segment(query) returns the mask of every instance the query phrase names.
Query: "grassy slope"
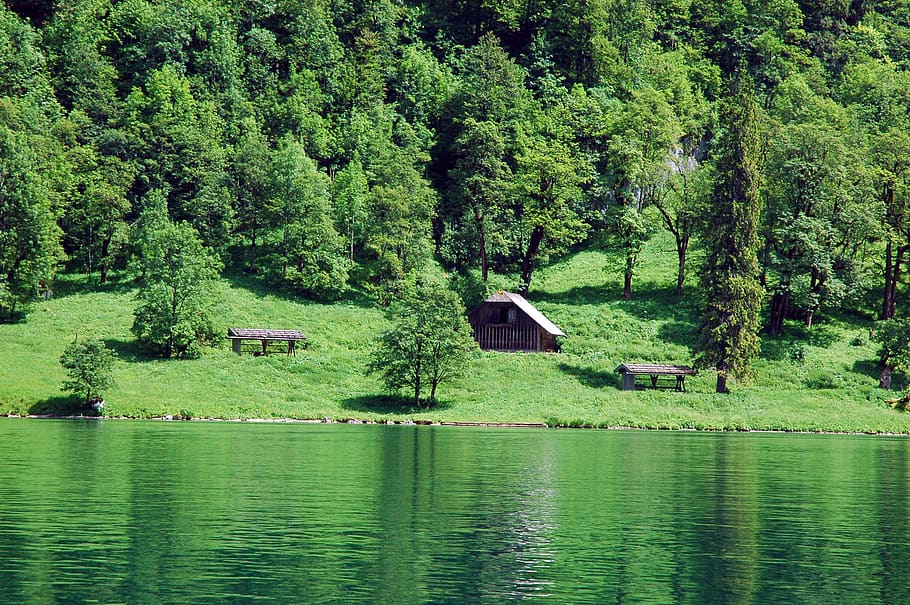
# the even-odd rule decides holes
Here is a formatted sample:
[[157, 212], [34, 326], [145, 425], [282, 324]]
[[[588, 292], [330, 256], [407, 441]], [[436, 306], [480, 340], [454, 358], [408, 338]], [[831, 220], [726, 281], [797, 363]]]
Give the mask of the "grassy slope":
[[604, 254], [590, 251], [579, 253], [536, 274], [529, 299], [567, 333], [563, 355], [483, 353], [468, 378], [458, 384], [441, 386], [441, 406], [429, 411], [403, 408], [381, 397], [378, 380], [363, 373], [373, 337], [389, 324], [381, 311], [368, 304], [312, 304], [266, 293], [239, 282], [227, 284], [219, 322], [224, 326], [299, 328], [308, 334], [309, 347], [296, 356], [236, 357], [226, 342], [197, 361], [153, 361], [137, 357], [129, 331], [134, 292], [117, 284], [100, 293], [83, 287], [81, 278], [70, 277], [53, 299], [37, 306], [24, 324], [0, 326], [0, 413], [39, 413], [64, 409], [72, 400], [58, 390], [64, 376], [57, 359], [74, 334], [97, 334], [118, 352], [117, 386], [106, 394], [108, 414], [144, 417], [177, 414], [199, 417], [244, 418], [261, 417], [397, 419], [539, 422], [555, 419], [565, 423], [662, 428], [831, 430], [910, 433], [910, 415], [892, 411], [883, 403], [887, 394], [876, 389], [875, 344], [851, 345], [858, 336], [865, 341], [867, 326], [824, 318], [803, 343], [805, 361], [791, 362], [792, 338], [765, 339], [762, 356], [755, 364], [755, 380], [724, 397], [713, 394], [713, 375], [707, 372], [688, 380], [689, 392], [621, 392], [613, 369], [622, 361], [689, 363], [696, 314], [694, 301], [673, 295], [675, 256], [667, 239], [657, 238], [645, 255], [632, 301], [622, 301], [618, 271], [605, 271], [612, 261]]

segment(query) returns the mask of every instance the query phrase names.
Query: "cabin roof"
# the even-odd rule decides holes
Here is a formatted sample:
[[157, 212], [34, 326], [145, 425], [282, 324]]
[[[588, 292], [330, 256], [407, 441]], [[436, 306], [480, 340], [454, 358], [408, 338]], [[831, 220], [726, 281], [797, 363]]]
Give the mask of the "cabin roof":
[[621, 363], [614, 371], [627, 374], [654, 375], [695, 375], [696, 371], [692, 367], [681, 365], [647, 364], [632, 363]]
[[522, 296], [515, 293], [501, 291], [492, 295], [485, 300], [485, 303], [513, 303], [549, 334], [553, 336], [566, 336], [563, 332]]

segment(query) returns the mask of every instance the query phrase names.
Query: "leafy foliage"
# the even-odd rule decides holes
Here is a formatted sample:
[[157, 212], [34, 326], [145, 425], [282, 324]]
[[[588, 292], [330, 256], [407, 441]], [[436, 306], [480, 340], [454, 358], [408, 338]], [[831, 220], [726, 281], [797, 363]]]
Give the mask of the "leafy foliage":
[[760, 208], [758, 175], [756, 163], [757, 139], [756, 109], [747, 80], [732, 81], [733, 95], [722, 103], [720, 121], [725, 130], [718, 155], [717, 176], [710, 212], [714, 220], [710, 233], [706, 234], [707, 252], [701, 280], [705, 299], [698, 346], [699, 363], [704, 367], [716, 368], [718, 375], [717, 392], [725, 392], [727, 376], [743, 377], [747, 375], [751, 361], [759, 352], [758, 319], [762, 292], [758, 281], [759, 271], [757, 258], [758, 238], [757, 232]]
[[431, 389], [427, 405], [436, 403], [437, 386], [461, 376], [466, 370], [471, 352], [476, 350], [477, 346], [471, 335], [471, 329], [465, 318], [463, 306], [456, 295], [441, 285], [419, 279], [415, 285], [407, 291], [393, 308], [395, 327], [379, 336], [368, 367], [368, 373], [379, 374], [387, 388], [393, 392], [405, 389], [412, 391], [414, 406], [420, 406], [427, 386]]
[[[50, 294], [59, 268], [83, 272], [103, 283], [141, 249], [150, 201], [164, 192], [162, 212], [174, 225], [189, 224], [202, 244], [201, 253], [305, 299], [334, 299], [367, 292], [387, 305], [427, 263], [437, 259], [465, 285], [479, 275], [476, 293], [504, 283], [530, 290], [541, 267], [569, 252], [610, 241], [622, 258], [623, 294], [630, 299], [649, 242], [661, 225], [674, 236], [678, 263], [674, 305], [684, 309], [690, 293], [716, 301], [718, 284], [729, 283], [713, 334], [728, 311], [750, 326], [755, 305], [768, 305], [767, 331], [776, 335], [798, 319], [809, 329], [844, 313], [888, 319], [907, 315], [907, 263], [910, 258], [910, 92], [910, 21], [901, 2], [622, 0], [407, 2], [225, 2], [221, 0], [65, 0], [0, 6], [0, 319], [22, 318], [32, 302]], [[764, 133], [746, 157], [729, 150], [730, 110], [732, 77], [750, 80]], [[764, 179], [754, 201], [764, 210], [748, 220], [729, 219], [730, 175], [744, 170]], [[689, 242], [738, 248], [741, 267], [728, 271], [710, 252], [697, 289], [686, 286]], [[735, 348], [748, 358], [755, 347], [749, 326]], [[660, 284], [636, 283], [644, 294]]]
[[113, 372], [114, 354], [102, 341], [95, 339], [89, 339], [81, 341], [76, 337], [65, 349], [59, 361], [69, 377], [63, 384], [63, 389], [84, 398], [84, 404], [88, 405], [101, 398], [103, 392], [114, 385]]
[[215, 283], [220, 264], [212, 254], [204, 248], [194, 229], [188, 223], [172, 223], [160, 206], [152, 206], [141, 217], [137, 246], [139, 250], [138, 263], [143, 276], [132, 330], [140, 344], [154, 354], [163, 357], [195, 357], [201, 353], [201, 345], [214, 339], [217, 333], [213, 315]]

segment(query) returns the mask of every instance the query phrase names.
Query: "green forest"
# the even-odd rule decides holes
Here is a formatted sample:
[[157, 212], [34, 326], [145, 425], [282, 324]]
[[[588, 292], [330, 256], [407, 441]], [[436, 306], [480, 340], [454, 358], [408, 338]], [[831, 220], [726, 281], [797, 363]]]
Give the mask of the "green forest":
[[[63, 282], [79, 274], [100, 291], [117, 281], [139, 288], [130, 328], [155, 356], [194, 356], [222, 330], [205, 309], [225, 274], [296, 300], [339, 306], [364, 299], [381, 308], [402, 295], [427, 268], [444, 275], [467, 309], [498, 288], [531, 295], [546, 268], [587, 253], [620, 287], [597, 296], [635, 302], [653, 242], [662, 242], [667, 305], [677, 304], [692, 326], [690, 353], [699, 367], [718, 371], [717, 391], [726, 391], [726, 378], [745, 379], [765, 340], [810, 343], [820, 324], [840, 318], [873, 340], [883, 388], [910, 365], [910, 301], [906, 274], [910, 257], [910, 4], [901, 0], [369, 0], [7, 0], [0, 8], [0, 323], [24, 325]], [[163, 326], [155, 308], [187, 307]]]

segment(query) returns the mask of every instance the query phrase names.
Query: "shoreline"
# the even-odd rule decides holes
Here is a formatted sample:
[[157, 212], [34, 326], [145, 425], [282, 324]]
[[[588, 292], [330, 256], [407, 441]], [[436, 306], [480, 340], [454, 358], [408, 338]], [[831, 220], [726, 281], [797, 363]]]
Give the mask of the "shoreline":
[[91, 420], [173, 422], [275, 424], [337, 424], [360, 425], [413, 426], [441, 426], [475, 428], [500, 428], [571, 429], [617, 431], [690, 432], [713, 433], [752, 433], [890, 437], [910, 437], [910, 433], [882, 432], [858, 432], [790, 429], [703, 429], [687, 427], [673, 428], [647, 428], [628, 426], [596, 426], [592, 424], [572, 425], [565, 424], [553, 425], [543, 422], [494, 422], [472, 421], [437, 421], [426, 419], [388, 420], [384, 421], [350, 418], [335, 419], [328, 417], [319, 419], [279, 418], [235, 418], [231, 419], [211, 417], [185, 417], [177, 415], [159, 416], [144, 418], [121, 416], [52, 415], [47, 414], [6, 414], [0, 418], [43, 420]]

